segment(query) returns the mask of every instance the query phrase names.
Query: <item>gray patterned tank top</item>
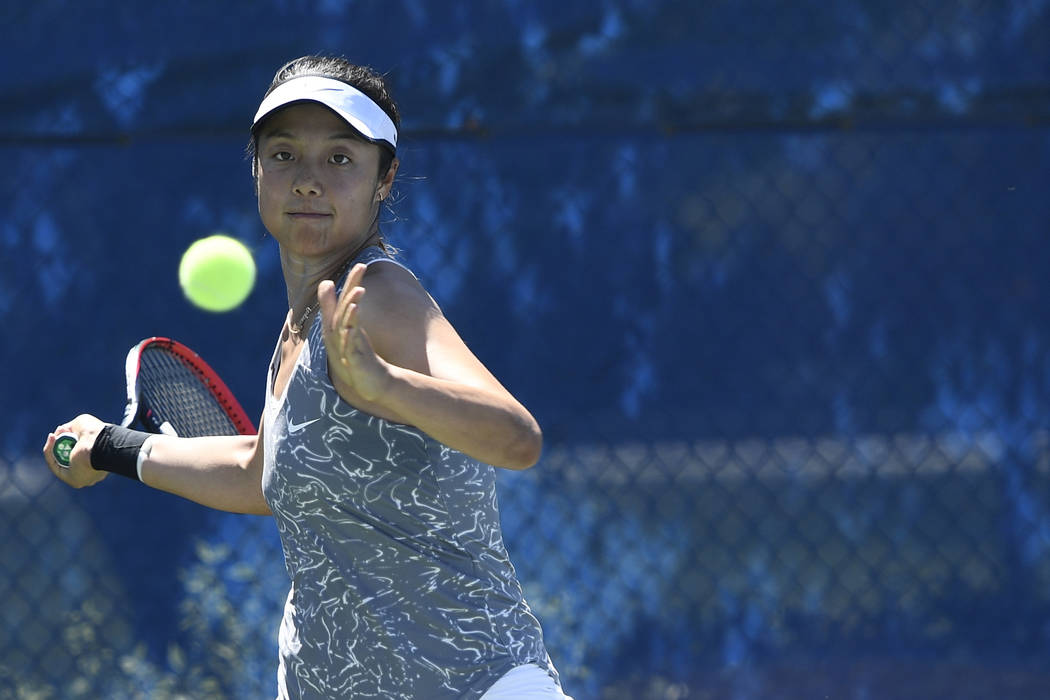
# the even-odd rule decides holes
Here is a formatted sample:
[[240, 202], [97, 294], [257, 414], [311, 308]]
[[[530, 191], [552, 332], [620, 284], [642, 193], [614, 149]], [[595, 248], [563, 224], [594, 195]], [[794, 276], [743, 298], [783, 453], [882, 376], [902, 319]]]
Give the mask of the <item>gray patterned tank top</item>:
[[[413, 427], [389, 422], [355, 409], [340, 397], [328, 378], [326, 353], [318, 313], [282, 397], [272, 396], [280, 355], [279, 343], [268, 374], [265, 415], [263, 490], [278, 526], [291, 583], [279, 634], [278, 699], [351, 698], [416, 699], [478, 698], [503, 674], [518, 665], [535, 663], [558, 679], [544, 647], [540, 625], [527, 605], [502, 540], [493, 468], [445, 446]], [[359, 262], [393, 261], [373, 247], [358, 255]]]

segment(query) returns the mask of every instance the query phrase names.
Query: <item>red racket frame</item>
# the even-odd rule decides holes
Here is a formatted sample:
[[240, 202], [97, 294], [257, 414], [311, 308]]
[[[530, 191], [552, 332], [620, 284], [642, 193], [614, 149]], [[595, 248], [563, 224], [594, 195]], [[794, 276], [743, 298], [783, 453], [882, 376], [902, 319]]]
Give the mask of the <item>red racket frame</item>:
[[137, 417], [139, 410], [139, 395], [138, 376], [142, 354], [149, 346], [160, 346], [183, 361], [202, 381], [216, 400], [223, 408], [239, 433], [243, 435], [256, 435], [257, 431], [253, 423], [232, 392], [219, 376], [197, 353], [178, 341], [165, 337], [155, 336], [144, 339], [130, 349], [126, 359], [127, 401], [122, 425], [129, 426]]

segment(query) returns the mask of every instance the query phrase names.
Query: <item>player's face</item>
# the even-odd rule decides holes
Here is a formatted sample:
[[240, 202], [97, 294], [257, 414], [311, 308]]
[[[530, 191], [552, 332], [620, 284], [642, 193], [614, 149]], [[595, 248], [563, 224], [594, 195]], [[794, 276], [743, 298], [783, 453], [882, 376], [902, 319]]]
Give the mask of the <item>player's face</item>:
[[305, 103], [288, 107], [269, 118], [259, 136], [257, 181], [259, 213], [265, 226], [284, 248], [304, 256], [326, 255], [358, 245], [367, 237], [378, 210], [380, 195], [387, 191], [389, 182], [378, 180], [380, 147], [361, 140], [341, 118], [323, 105]]

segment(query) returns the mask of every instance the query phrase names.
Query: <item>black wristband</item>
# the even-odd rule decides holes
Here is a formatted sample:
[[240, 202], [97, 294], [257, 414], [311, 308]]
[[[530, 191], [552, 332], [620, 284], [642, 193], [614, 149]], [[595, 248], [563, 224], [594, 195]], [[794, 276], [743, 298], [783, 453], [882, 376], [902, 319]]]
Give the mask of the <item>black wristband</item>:
[[139, 482], [137, 466], [139, 453], [146, 439], [150, 437], [149, 433], [129, 429], [108, 423], [99, 433], [90, 452], [91, 465], [94, 469], [116, 473]]

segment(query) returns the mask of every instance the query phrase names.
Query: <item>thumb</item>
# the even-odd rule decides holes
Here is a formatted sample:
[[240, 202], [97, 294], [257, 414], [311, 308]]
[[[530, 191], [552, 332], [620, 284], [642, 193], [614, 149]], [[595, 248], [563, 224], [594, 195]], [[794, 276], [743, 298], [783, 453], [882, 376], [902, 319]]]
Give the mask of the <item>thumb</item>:
[[335, 284], [330, 280], [323, 280], [318, 286], [317, 294], [322, 321], [322, 328], [326, 331], [330, 331], [334, 322], [336, 314], [337, 297], [335, 291]]

